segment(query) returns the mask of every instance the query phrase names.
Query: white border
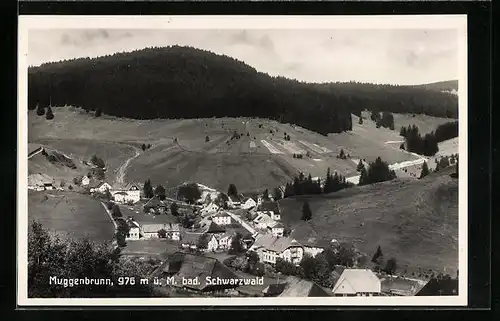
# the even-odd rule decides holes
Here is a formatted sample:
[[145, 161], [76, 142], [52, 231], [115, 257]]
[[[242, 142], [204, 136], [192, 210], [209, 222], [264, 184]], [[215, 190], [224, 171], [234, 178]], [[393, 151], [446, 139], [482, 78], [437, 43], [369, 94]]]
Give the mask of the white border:
[[[18, 218], [17, 234], [18, 238], [18, 272], [17, 279], [18, 291], [17, 302], [19, 306], [87, 306], [98, 305], [121, 306], [219, 306], [269, 306], [276, 305], [321, 306], [467, 306], [467, 256], [467, 152], [467, 15], [361, 16], [24, 16], [20, 15], [19, 19], [18, 50], [18, 186], [17, 192]], [[383, 297], [275, 298], [160, 298], [136, 299], [36, 299], [27, 297], [27, 117], [27, 64], [28, 45], [27, 38], [29, 29], [83, 29], [86, 25], [95, 28], [120, 29], [155, 29], [392, 29], [458, 29], [459, 48], [459, 160], [459, 295], [451, 297]]]

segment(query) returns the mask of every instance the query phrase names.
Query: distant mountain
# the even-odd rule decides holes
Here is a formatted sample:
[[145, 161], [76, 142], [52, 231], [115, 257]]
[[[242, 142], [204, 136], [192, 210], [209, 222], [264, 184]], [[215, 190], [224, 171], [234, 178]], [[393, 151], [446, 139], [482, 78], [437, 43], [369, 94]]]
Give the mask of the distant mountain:
[[239, 117], [253, 117], [268, 118], [298, 125], [322, 134], [346, 131], [352, 128], [351, 113], [358, 113], [362, 109], [387, 110], [397, 112], [425, 113], [436, 116], [457, 115], [456, 98], [446, 94], [402, 87], [395, 91], [386, 86], [352, 84], [336, 85], [327, 88], [323, 85], [305, 83], [281, 77], [273, 77], [258, 71], [244, 63], [233, 58], [189, 47], [174, 46], [162, 48], [151, 48], [90, 59], [84, 58], [45, 64], [28, 69], [28, 108], [35, 109], [38, 104], [43, 107], [50, 105], [55, 106], [73, 105], [88, 110], [100, 110], [108, 115], [140, 119], [164, 118]]
[[451, 80], [449, 81], [444, 81], [426, 84], [418, 85], [413, 87], [419, 88], [423, 88], [428, 90], [432, 90], [440, 92], [454, 92], [458, 91], [458, 80]]

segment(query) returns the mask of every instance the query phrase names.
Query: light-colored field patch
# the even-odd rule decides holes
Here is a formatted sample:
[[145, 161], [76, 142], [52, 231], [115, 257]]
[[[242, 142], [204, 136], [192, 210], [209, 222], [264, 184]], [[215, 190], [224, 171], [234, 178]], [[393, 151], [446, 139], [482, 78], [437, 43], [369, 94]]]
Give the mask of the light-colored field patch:
[[448, 156], [454, 154], [458, 154], [459, 148], [459, 141], [458, 137], [451, 139], [441, 142], [438, 144], [439, 150], [436, 156]]
[[268, 149], [270, 153], [275, 154], [285, 154], [280, 150], [278, 149], [274, 146], [265, 140], [261, 140], [261, 143]]
[[318, 162], [320, 162], [324, 160], [320, 159], [315, 158], [315, 159], [312, 160]]
[[299, 141], [300, 143], [304, 145], [308, 148], [315, 152], [320, 154], [324, 153], [323, 149], [319, 148], [316, 144], [312, 144], [306, 141], [300, 140]]
[[316, 147], [321, 149], [324, 153], [328, 153], [332, 152], [331, 150], [327, 148], [314, 143], [313, 145], [316, 146]]
[[306, 154], [306, 151], [298, 147], [295, 143], [287, 141], [279, 140], [280, 142], [287, 151], [292, 154]]

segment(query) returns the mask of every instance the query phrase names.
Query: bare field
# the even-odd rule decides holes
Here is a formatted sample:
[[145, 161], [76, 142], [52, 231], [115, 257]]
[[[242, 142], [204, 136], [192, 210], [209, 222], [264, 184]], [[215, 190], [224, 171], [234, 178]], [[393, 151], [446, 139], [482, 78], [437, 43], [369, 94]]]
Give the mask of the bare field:
[[270, 155], [248, 154], [234, 155], [227, 153], [211, 153], [189, 152], [178, 149], [174, 149], [163, 153], [160, 158], [149, 158], [139, 157], [132, 161], [126, 177], [127, 181], [143, 181], [150, 178], [153, 184], [162, 184], [168, 187], [173, 187], [188, 181], [193, 181], [220, 190], [225, 191], [231, 183], [235, 183], [241, 193], [252, 192], [274, 187], [281, 185], [293, 179], [297, 172], [294, 168], [279, 159]]
[[87, 237], [92, 240], [97, 241], [111, 241], [114, 236], [114, 226], [99, 200], [94, 199], [90, 196], [81, 194], [74, 192], [52, 191], [28, 191], [28, 221], [36, 220], [41, 222], [47, 229], [73, 237], [80, 238]]
[[389, 182], [381, 183], [370, 186], [355, 187], [328, 195], [290, 198], [279, 202], [283, 211], [282, 220], [293, 226], [300, 222], [302, 203], [307, 198], [313, 213], [311, 223], [321, 236], [355, 243], [357, 247], [371, 257], [379, 244], [386, 258], [395, 257], [399, 266], [407, 265], [440, 271], [446, 268], [447, 274], [458, 269], [458, 180], [449, 177], [450, 169], [430, 175], [422, 180], [399, 179]]

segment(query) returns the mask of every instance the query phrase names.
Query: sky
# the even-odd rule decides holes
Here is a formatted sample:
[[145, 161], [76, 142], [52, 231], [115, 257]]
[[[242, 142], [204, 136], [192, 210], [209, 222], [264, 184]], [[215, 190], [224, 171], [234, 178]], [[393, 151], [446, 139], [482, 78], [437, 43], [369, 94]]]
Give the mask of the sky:
[[291, 29], [273, 30], [254, 29], [242, 30], [192, 30], [72, 29], [31, 29], [28, 35], [28, 64], [34, 66], [47, 62], [82, 57], [94, 57], [156, 46], [182, 45], [208, 50], [218, 54], [224, 54], [245, 62], [259, 71], [307, 82], [341, 82], [352, 81], [404, 85], [419, 84], [458, 79], [458, 34], [456, 29], [334, 29], [316, 30], [312, 29], [296, 30]]

